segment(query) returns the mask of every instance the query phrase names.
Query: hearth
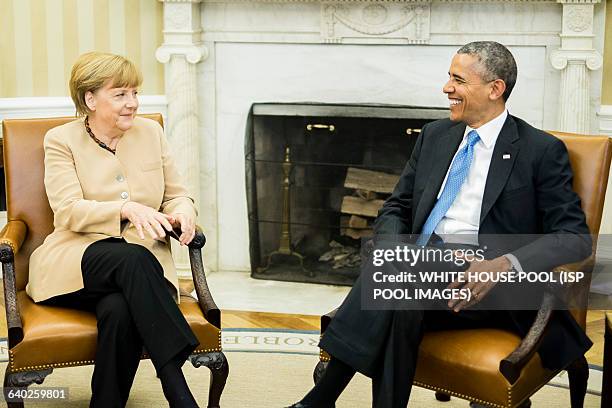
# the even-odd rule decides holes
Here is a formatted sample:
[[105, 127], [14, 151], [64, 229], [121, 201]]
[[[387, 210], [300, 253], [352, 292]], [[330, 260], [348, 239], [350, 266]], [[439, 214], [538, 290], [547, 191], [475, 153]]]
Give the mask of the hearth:
[[360, 238], [370, 236], [372, 224], [378, 209], [391, 192], [411, 152], [421, 128], [425, 123], [449, 116], [446, 109], [421, 107], [377, 105], [291, 104], [253, 104], [247, 123], [245, 161], [249, 225], [251, 272], [253, 278], [346, 285], [351, 285], [359, 274], [359, 256]]

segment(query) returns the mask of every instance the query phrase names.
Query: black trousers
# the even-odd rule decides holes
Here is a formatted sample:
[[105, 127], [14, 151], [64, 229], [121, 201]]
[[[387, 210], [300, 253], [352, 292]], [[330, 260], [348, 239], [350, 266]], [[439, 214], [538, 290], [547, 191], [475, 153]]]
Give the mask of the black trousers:
[[360, 276], [323, 335], [319, 346], [331, 355], [372, 379], [373, 408], [406, 408], [409, 399], [417, 363], [418, 349], [425, 331], [432, 330], [460, 328], [493, 327], [512, 328], [513, 324], [507, 311], [476, 311], [466, 310], [456, 313], [451, 311], [399, 310], [363, 310], [361, 306], [361, 289], [362, 281]]
[[125, 407], [144, 346], [158, 372], [170, 360], [177, 360], [182, 364], [199, 343], [171, 295], [160, 264], [154, 256], [143, 246], [127, 243], [122, 239], [110, 238], [91, 244], [85, 252], [81, 264], [84, 284], [84, 288], [76, 292], [51, 298], [43, 303], [59, 306], [75, 308], [96, 312], [98, 333], [94, 373], [91, 381], [92, 393], [90, 407]]

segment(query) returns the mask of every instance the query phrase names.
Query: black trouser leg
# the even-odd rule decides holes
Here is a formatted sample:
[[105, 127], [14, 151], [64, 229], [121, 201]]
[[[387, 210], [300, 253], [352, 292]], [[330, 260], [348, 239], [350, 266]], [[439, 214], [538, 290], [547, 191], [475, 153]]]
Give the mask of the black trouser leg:
[[[96, 362], [92, 379], [92, 396], [90, 408], [105, 407], [124, 407], [127, 402], [132, 384], [141, 358], [143, 344], [130, 314], [126, 300], [121, 293], [111, 293], [101, 298], [96, 305], [96, 310], [98, 333], [98, 341], [96, 355]], [[115, 381], [108, 381], [114, 377]]]
[[120, 292], [99, 295], [95, 295], [84, 290], [55, 297], [42, 302], [49, 305], [87, 310], [96, 314], [98, 332], [94, 371], [91, 382], [92, 394], [90, 408], [122, 408], [126, 405], [130, 391], [143, 352], [143, 343], [132, 318], [126, 300]]
[[173, 299], [167, 287], [162, 268], [156, 258], [145, 248], [139, 245], [126, 243], [118, 240], [104, 240], [91, 245], [86, 251], [82, 263], [85, 290], [90, 293], [99, 293], [120, 292], [126, 300], [130, 314], [157, 371], [167, 363], [178, 356], [183, 362], [198, 344], [197, 340]]
[[419, 310], [394, 310], [390, 328], [381, 358], [382, 362], [379, 371], [372, 378], [373, 408], [403, 408], [407, 406], [416, 369], [418, 350], [422, 337], [424, 312]]

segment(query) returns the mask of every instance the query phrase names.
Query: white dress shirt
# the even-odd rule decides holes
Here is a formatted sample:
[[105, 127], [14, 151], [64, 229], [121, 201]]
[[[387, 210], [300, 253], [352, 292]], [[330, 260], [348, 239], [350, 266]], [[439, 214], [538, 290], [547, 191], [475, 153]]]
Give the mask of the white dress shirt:
[[[480, 139], [474, 146], [474, 154], [467, 176], [450, 208], [434, 230], [437, 235], [461, 234], [468, 234], [473, 237], [470, 243], [477, 244], [477, 236], [479, 228], [481, 209], [485, 186], [495, 143], [508, 115], [505, 109], [500, 115], [476, 129]], [[475, 130], [468, 125], [465, 130], [463, 139], [458, 148], [453, 160], [459, 151], [466, 145], [468, 132]], [[437, 196], [439, 198], [445, 186], [450, 168], [450, 165]], [[462, 243], [468, 243], [462, 238]], [[452, 237], [447, 237], [453, 241]]]
[[[443, 240], [447, 243], [460, 243], [478, 245], [478, 235], [481, 209], [485, 186], [495, 144], [508, 115], [508, 111], [504, 110], [500, 115], [476, 129], [481, 139], [474, 145], [474, 155], [467, 176], [450, 208], [436, 227], [434, 232], [439, 235], [443, 235]], [[515, 270], [522, 271], [521, 264], [513, 254], [505, 254]], [[467, 125], [464, 134], [463, 139], [458, 148], [453, 160], [459, 151], [466, 145], [468, 133], [474, 129]], [[437, 196], [439, 198], [445, 186], [450, 169], [450, 165]], [[461, 234], [461, 237], [455, 235]]]

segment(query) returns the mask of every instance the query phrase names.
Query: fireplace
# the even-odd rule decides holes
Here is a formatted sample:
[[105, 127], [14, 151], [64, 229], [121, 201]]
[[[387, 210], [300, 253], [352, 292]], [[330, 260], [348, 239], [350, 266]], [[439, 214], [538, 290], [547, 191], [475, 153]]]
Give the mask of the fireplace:
[[372, 224], [378, 208], [389, 194], [410, 155], [421, 128], [425, 123], [448, 116], [447, 109], [381, 105], [287, 104], [253, 104], [247, 125], [245, 152], [245, 164], [249, 226], [251, 273], [254, 278], [346, 285], [351, 285], [359, 274], [360, 262], [359, 250], [360, 238], [370, 236]]
[[[509, 47], [516, 58], [519, 70], [517, 83], [508, 104], [509, 111], [537, 128], [571, 131], [581, 128], [596, 133], [602, 75], [600, 68], [604, 41], [606, 3], [600, 1], [546, 0], [484, 1], [298, 0], [197, 0], [192, 1], [162, 0], [164, 4], [164, 42], [155, 55], [165, 64], [168, 111], [167, 131], [171, 142], [182, 155], [179, 165], [187, 177], [189, 188], [199, 195], [199, 221], [209, 238], [203, 254], [206, 265], [211, 271], [251, 271], [249, 221], [246, 195], [244, 135], [248, 114], [253, 104], [260, 101], [342, 103], [366, 103], [447, 107], [448, 102], [441, 88], [446, 81], [449, 64], [457, 48], [471, 41], [496, 40]], [[190, 273], [185, 263], [184, 274]]]

